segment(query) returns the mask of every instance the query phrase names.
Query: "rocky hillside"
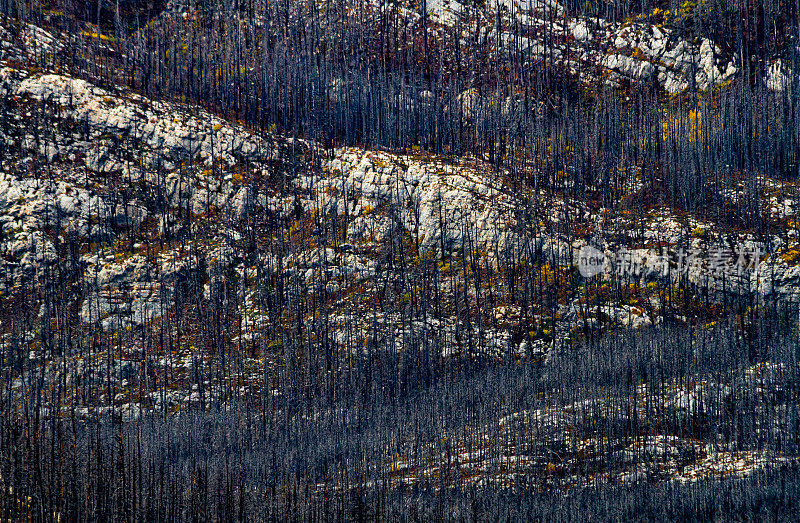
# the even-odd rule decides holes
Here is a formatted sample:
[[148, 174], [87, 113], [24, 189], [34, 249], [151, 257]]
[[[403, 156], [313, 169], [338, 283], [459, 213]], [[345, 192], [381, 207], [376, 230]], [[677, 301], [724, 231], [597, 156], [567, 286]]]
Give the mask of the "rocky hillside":
[[[797, 181], [780, 172], [741, 172], [695, 185], [714, 205], [686, 205], [665, 172], [644, 161], [605, 161], [601, 176], [585, 175], [578, 160], [559, 170], [558, 148], [571, 139], [570, 129], [537, 139], [538, 153], [505, 163], [477, 151], [460, 153], [413, 144], [403, 148], [334, 144], [272, 126], [265, 129], [171, 96], [158, 98], [73, 67], [74, 36], [11, 19], [0, 25], [0, 324], [2, 405], [35, 411], [40, 423], [115, 423], [133, 430], [160, 419], [179, 424], [199, 413], [253, 412], [282, 425], [295, 442], [334, 447], [337, 431], [363, 435], [359, 475], [346, 480], [317, 466], [302, 479], [309, 499], [381, 484], [438, 490], [537, 485], [562, 492], [581, 487], [666, 481], [685, 482], [796, 465], [797, 386], [798, 369], [794, 351], [800, 301], [800, 249]], [[514, 48], [530, 60], [553, 59], [588, 87], [624, 89], [656, 83], [661, 95], [725, 89], [742, 74], [734, 59], [709, 38], [680, 38], [663, 11], [621, 22], [571, 15], [555, 2], [492, 4], [483, 15], [497, 23], [480, 37]], [[727, 128], [711, 113], [724, 105], [718, 98], [693, 108], [672, 106], [654, 126], [661, 144], [723, 142]], [[428, 2], [433, 34], [458, 30], [470, 10], [456, 3]], [[473, 87], [458, 93], [459, 119], [514, 101]], [[776, 60], [761, 79], [768, 92], [791, 90], [793, 72]], [[0, 484], [15, 506], [34, 505], [37, 494], [12, 495], [21, 484], [4, 461]], [[190, 22], [194, 12], [170, 5], [157, 23]], [[336, 449], [319, 462], [355, 465], [349, 450]], [[533, 36], [545, 29], [563, 37], [545, 48]], [[462, 401], [474, 419], [439, 402]], [[376, 425], [362, 427], [362, 409]], [[277, 488], [289, 488], [287, 476], [276, 479]], [[441, 421], [441, 432], [421, 426]], [[157, 456], [158, 443], [144, 445]]]

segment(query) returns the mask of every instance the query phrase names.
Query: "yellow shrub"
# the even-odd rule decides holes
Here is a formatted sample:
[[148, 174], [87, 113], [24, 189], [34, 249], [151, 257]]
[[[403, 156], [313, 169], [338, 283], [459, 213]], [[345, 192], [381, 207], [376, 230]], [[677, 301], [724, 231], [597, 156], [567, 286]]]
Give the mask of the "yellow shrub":
[[800, 248], [795, 247], [785, 252], [780, 255], [781, 257], [786, 263], [791, 264], [796, 263], [800, 257]]

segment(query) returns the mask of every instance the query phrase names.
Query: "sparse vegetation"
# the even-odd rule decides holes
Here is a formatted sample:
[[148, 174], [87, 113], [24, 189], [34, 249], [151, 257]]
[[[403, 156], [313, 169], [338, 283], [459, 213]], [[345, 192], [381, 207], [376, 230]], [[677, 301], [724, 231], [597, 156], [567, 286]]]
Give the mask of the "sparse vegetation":
[[56, 5], [0, 1], [0, 520], [464, 520], [793, 519], [800, 496], [800, 340], [798, 68], [796, 5], [707, 0], [666, 2], [309, 2], [80, 4], [67, 0]]

